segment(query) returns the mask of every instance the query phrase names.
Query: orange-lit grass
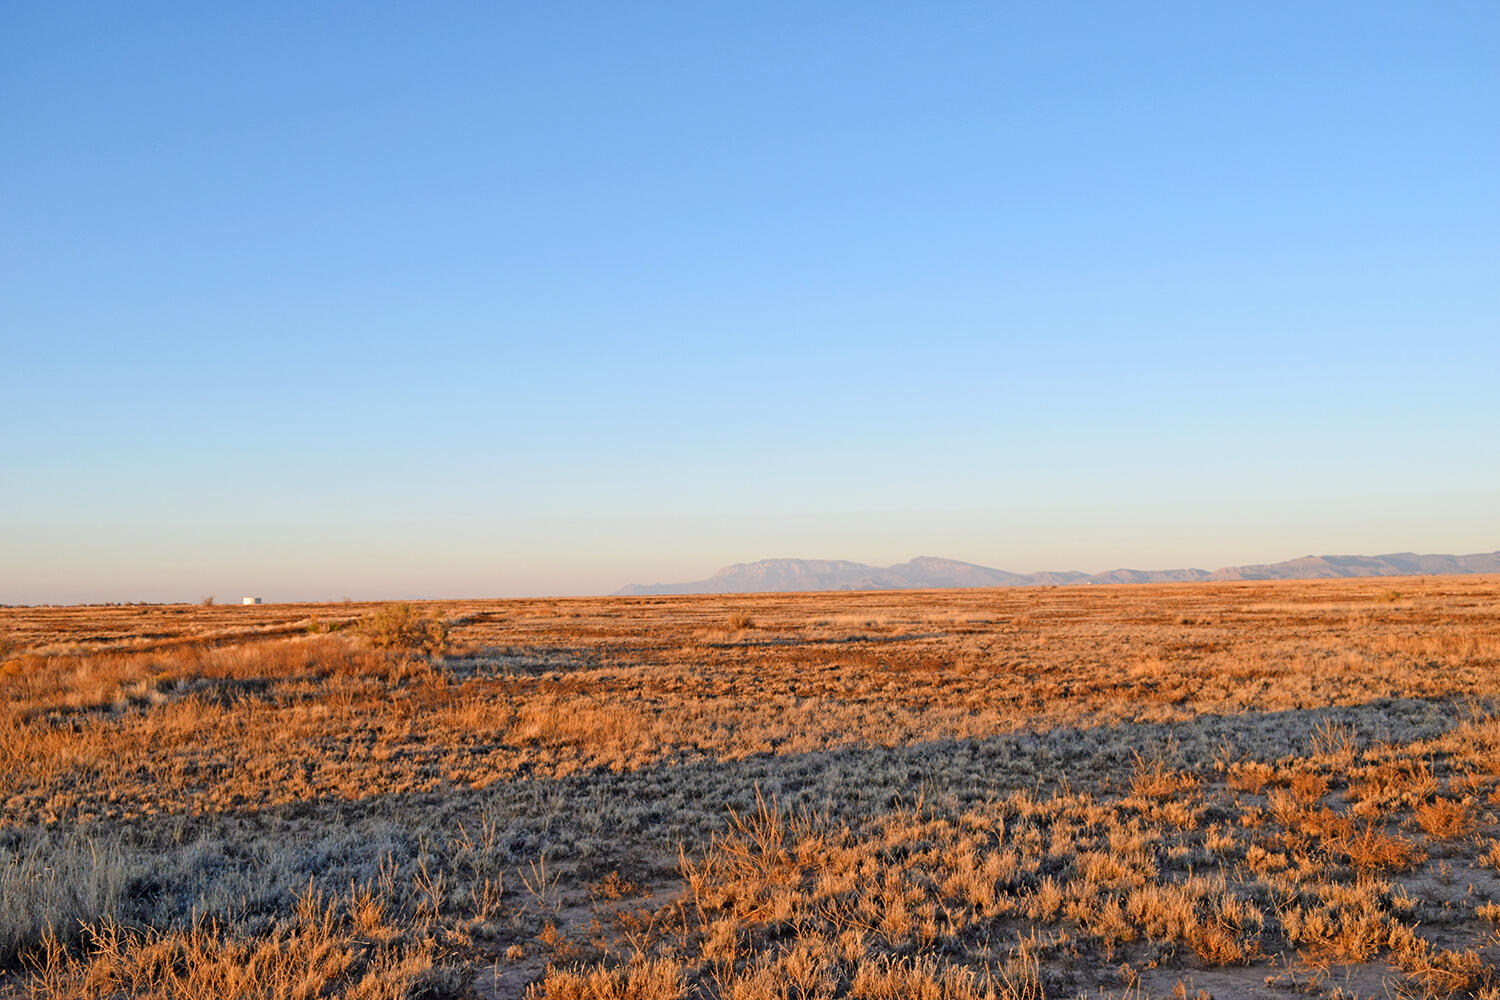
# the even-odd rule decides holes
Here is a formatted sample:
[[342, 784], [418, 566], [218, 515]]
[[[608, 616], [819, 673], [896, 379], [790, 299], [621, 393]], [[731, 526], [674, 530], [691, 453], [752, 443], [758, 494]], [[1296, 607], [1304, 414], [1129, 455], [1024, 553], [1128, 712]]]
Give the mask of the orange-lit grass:
[[[39, 923], [12, 919], [11, 974], [23, 953], [39, 964], [23, 980], [67, 996], [88, 981], [175, 990], [144, 972], [160, 954], [209, 974], [208, 944], [247, 963], [275, 951], [321, 971], [313, 990], [351, 990], [356, 966], [378, 990], [561, 996], [652, 990], [714, 997], [795, 994], [1069, 995], [1101, 985], [1129, 989], [1122, 961], [1163, 990], [1207, 964], [1254, 985], [1287, 963], [1380, 962], [1417, 992], [1481, 991], [1497, 956], [1482, 934], [1457, 921], [1429, 942], [1430, 911], [1448, 900], [1441, 872], [1468, 863], [1493, 871], [1497, 830], [1491, 800], [1500, 771], [1500, 589], [1493, 580], [1403, 581], [1401, 602], [1377, 600], [1382, 581], [716, 598], [453, 602], [413, 610], [448, 623], [444, 656], [373, 649], [350, 623], [373, 610], [358, 605], [0, 610], [0, 630], [15, 638], [1, 668], [0, 849], [14, 859], [13, 895]], [[316, 964], [296, 901], [311, 876], [320, 899], [341, 900]], [[43, 868], [108, 890], [71, 905]], [[280, 892], [242, 905], [215, 886], [260, 884]], [[799, 804], [754, 803], [762, 781]], [[245, 982], [203, 978], [224, 995], [247, 995]], [[211, 938], [192, 915], [202, 905], [216, 913]]]

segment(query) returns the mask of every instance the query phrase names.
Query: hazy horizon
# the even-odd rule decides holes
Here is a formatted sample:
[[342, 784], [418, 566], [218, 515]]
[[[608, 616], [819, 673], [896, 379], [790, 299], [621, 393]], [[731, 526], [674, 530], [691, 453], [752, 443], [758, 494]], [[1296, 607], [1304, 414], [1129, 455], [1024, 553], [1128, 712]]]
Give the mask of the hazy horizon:
[[629, 583], [698, 579], [727, 564], [783, 555], [888, 564], [925, 553], [1017, 571], [1236, 566], [1313, 554], [1492, 551], [1500, 515], [1500, 188], [1499, 6], [1461, 3], [1167, 5], [1146, 9], [872, 9], [864, 5], [680, 9], [587, 4], [455, 9], [11, 5], [0, 12], [0, 121], [8, 140], [1, 261], [0, 602], [374, 598], [601, 594]]
[[[703, 551], [714, 526], [661, 518], [636, 543], [656, 549], [657, 561], [632, 563], [620, 549], [598, 551], [585, 577], [576, 565], [563, 564], [542, 575], [534, 568], [561, 544], [541, 540], [526, 558], [511, 563], [484, 550], [493, 539], [480, 524], [469, 525], [470, 552], [433, 555], [427, 550], [437, 533], [451, 530], [451, 524], [389, 526], [403, 538], [403, 559], [383, 566], [363, 546], [363, 533], [338, 534], [326, 526], [297, 534], [266, 531], [231, 551], [213, 548], [231, 527], [206, 525], [198, 532], [164, 525], [147, 545], [168, 560], [164, 569], [132, 561], [138, 539], [119, 546], [125, 557], [101, 561], [86, 532], [70, 529], [73, 544], [82, 544], [105, 570], [136, 578], [136, 589], [80, 586], [82, 568], [59, 567], [54, 579], [31, 582], [44, 596], [21, 599], [22, 590], [0, 592], [2, 604], [80, 604], [143, 601], [187, 604], [211, 596], [225, 604], [250, 594], [274, 601], [375, 600], [602, 596], [628, 585], [700, 580], [727, 566], [773, 558], [845, 560], [883, 566], [926, 555], [947, 558], [1014, 572], [1203, 569], [1278, 562], [1307, 555], [1375, 555], [1399, 552], [1469, 554], [1500, 549], [1492, 529], [1473, 520], [1492, 509], [1498, 497], [1480, 493], [1438, 506], [1450, 523], [1420, 533], [1433, 544], [1402, 542], [1400, 505], [1387, 525], [1371, 523], [1341, 502], [1326, 501], [1312, 524], [1326, 528], [1323, 538], [1346, 544], [1316, 544], [1307, 533], [1306, 504], [1286, 505], [1300, 516], [1296, 523], [1277, 522], [1277, 505], [1205, 504], [1137, 508], [1135, 524], [1141, 532], [1172, 521], [1182, 542], [1177, 548], [1152, 550], [1125, 536], [1102, 541], [1091, 556], [1081, 545], [1063, 546], [1049, 538], [1049, 550], [1015, 541], [1009, 548], [963, 540], [964, 525], [974, 525], [984, 512], [949, 518], [946, 528], [921, 535], [927, 546], [905, 551], [898, 542], [868, 543], [893, 513], [870, 512], [840, 518], [839, 528], [810, 517], [797, 528], [786, 519], [762, 519], [767, 550], [716, 557]], [[1267, 539], [1261, 546], [1223, 547], [1216, 559], [1206, 541], [1222, 533], [1224, 522], [1256, 514]], [[1023, 531], [1059, 517], [1055, 511], [1008, 512]], [[1099, 525], [1103, 511], [1064, 511], [1063, 523]], [[32, 559], [62, 548], [61, 539], [43, 534], [33, 540]], [[1429, 497], [1405, 498], [1407, 508], [1435, 509]], [[603, 549], [616, 535], [607, 524], [593, 536]], [[1207, 558], [1191, 558], [1186, 547], [1196, 539]], [[1121, 508], [1109, 508], [1107, 525], [1121, 525]], [[383, 574], [405, 581], [392, 586], [369, 582]], [[94, 541], [103, 546], [110, 536], [99, 530]], [[177, 583], [186, 574], [197, 587]], [[240, 566], [239, 576], [224, 568]], [[666, 567], [654, 575], [645, 568]]]

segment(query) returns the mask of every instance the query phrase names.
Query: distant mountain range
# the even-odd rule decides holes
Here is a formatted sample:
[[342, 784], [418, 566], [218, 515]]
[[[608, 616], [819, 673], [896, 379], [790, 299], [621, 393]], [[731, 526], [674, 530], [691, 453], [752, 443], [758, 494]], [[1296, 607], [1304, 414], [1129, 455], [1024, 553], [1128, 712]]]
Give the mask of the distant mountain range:
[[770, 559], [727, 566], [705, 580], [673, 584], [630, 584], [615, 593], [621, 596], [635, 595], [915, 589], [1253, 580], [1304, 579], [1491, 573], [1500, 573], [1499, 551], [1467, 555], [1399, 553], [1375, 556], [1307, 556], [1278, 563], [1227, 567], [1212, 571], [1200, 569], [1146, 570], [1118, 569], [1092, 575], [1073, 571], [1019, 574], [949, 559], [921, 557], [884, 568], [837, 560]]

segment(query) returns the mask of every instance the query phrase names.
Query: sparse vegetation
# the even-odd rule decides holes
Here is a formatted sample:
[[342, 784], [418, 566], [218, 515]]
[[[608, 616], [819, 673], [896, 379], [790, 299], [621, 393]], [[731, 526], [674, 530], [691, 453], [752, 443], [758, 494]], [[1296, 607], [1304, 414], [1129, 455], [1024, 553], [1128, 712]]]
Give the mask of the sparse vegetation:
[[1218, 997], [1274, 986], [1316, 995], [1494, 996], [1500, 948], [1500, 581], [1424, 580], [1387, 613], [1377, 581], [744, 597], [486, 602], [455, 604], [0, 609], [0, 634], [14, 637], [0, 692], [0, 995], [55, 997], [251, 996], [625, 998], [849, 997], [864, 1000], [1193, 996], [1208, 976]]

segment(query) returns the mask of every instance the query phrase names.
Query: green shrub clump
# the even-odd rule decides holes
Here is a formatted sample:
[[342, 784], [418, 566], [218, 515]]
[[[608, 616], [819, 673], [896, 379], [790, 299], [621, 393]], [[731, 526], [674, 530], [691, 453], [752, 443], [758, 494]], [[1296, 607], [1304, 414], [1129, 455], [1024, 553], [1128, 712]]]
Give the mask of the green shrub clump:
[[447, 647], [448, 627], [444, 620], [424, 614], [411, 603], [384, 605], [360, 623], [360, 632], [374, 647], [391, 651], [425, 655], [431, 657], [441, 656]]

